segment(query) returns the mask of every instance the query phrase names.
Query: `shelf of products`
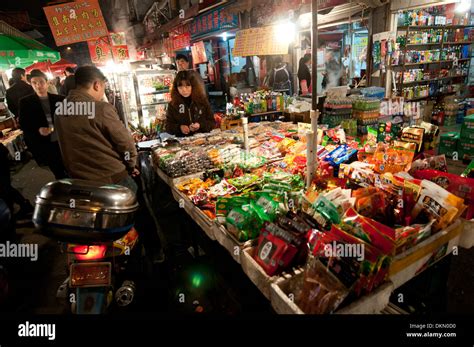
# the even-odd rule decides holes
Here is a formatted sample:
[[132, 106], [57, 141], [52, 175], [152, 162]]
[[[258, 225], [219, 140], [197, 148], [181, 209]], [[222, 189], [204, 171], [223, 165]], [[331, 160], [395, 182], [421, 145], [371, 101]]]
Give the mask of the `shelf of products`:
[[429, 25], [419, 26], [415, 25], [413, 26], [399, 26], [398, 25], [397, 30], [402, 31], [422, 30], [435, 29], [458, 29], [469, 28], [474, 27], [474, 25]]
[[391, 60], [392, 68], [396, 68], [396, 83], [400, 86], [397, 91], [407, 100], [414, 101], [454, 94], [462, 91], [462, 86], [452, 82], [459, 82], [461, 78], [468, 78], [470, 65], [470, 45], [473, 41], [474, 33], [473, 26], [470, 22], [470, 13], [456, 14], [454, 10], [454, 4], [449, 4], [405, 11], [398, 13], [398, 31], [403, 33], [397, 35], [396, 39], [394, 59]]
[[163, 125], [166, 118], [167, 105], [171, 98], [170, 91], [170, 87], [174, 78], [175, 72], [166, 70], [140, 69], [119, 75], [121, 84], [122, 98], [124, 104], [124, 108], [128, 118], [128, 122], [134, 131], [142, 133], [153, 133], [161, 131]]

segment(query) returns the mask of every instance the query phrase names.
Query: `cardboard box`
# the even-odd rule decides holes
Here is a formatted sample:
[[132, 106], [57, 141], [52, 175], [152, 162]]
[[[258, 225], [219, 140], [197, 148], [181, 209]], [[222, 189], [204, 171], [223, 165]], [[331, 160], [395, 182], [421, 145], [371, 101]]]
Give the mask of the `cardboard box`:
[[464, 117], [464, 122], [462, 126], [462, 129], [465, 129], [474, 130], [474, 115], [471, 115]]

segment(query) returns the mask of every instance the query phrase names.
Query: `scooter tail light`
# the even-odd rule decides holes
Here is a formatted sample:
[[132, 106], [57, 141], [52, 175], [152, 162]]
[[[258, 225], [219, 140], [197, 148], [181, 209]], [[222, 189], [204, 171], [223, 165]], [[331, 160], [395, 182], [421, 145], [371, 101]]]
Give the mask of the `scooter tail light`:
[[96, 260], [105, 258], [107, 249], [107, 245], [76, 245], [71, 248], [71, 252], [77, 260]]

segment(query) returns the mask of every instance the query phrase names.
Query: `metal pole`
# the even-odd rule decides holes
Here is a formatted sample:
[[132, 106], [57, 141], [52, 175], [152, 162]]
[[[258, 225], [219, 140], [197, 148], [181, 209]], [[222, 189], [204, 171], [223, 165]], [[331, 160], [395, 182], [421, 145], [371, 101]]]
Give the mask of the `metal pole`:
[[312, 89], [311, 94], [312, 92], [312, 110], [317, 110], [317, 71], [318, 61], [317, 57], [319, 45], [318, 40], [318, 31], [317, 27], [318, 23], [317, 20], [318, 4], [318, 0], [312, 0], [312, 4], [311, 8], [312, 12], [312, 27], [311, 36], [312, 42], [311, 46], [312, 52], [311, 57], [312, 55], [312, 77], [311, 81]]
[[317, 57], [319, 45], [318, 40], [318, 30], [317, 28], [318, 24], [317, 20], [318, 6], [318, 0], [312, 0], [312, 29], [311, 33], [312, 41], [311, 47], [312, 53], [312, 75], [311, 79], [312, 91], [312, 101], [311, 118], [312, 130], [307, 137], [307, 157], [306, 180], [306, 188], [309, 189], [318, 165], [317, 150], [318, 135], [317, 128], [319, 113], [317, 109], [318, 100], [317, 85], [317, 71], [318, 61]]

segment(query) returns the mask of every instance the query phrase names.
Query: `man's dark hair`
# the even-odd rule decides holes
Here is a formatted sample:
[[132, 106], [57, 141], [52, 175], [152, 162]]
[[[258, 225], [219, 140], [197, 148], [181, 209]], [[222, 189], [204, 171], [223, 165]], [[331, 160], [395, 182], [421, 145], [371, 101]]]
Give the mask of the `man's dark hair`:
[[181, 60], [181, 59], [187, 62], [188, 63], [189, 63], [189, 59], [186, 55], [182, 54], [177, 54], [176, 57], [176, 61]]
[[13, 80], [18, 81], [20, 81], [22, 77], [23, 76], [27, 73], [26, 72], [23, 68], [14, 68], [12, 71], [12, 76]]
[[65, 70], [67, 72], [74, 74], [75, 71], [74, 70], [72, 67], [66, 67]]
[[47, 81], [48, 79], [45, 73], [38, 69], [35, 69], [31, 71], [30, 76], [30, 81], [32, 78], [39, 77], [43, 78]]
[[82, 66], [77, 69], [75, 73], [75, 82], [78, 87], [88, 88], [90, 85], [96, 81], [106, 81], [106, 77], [97, 67], [93, 66]]

